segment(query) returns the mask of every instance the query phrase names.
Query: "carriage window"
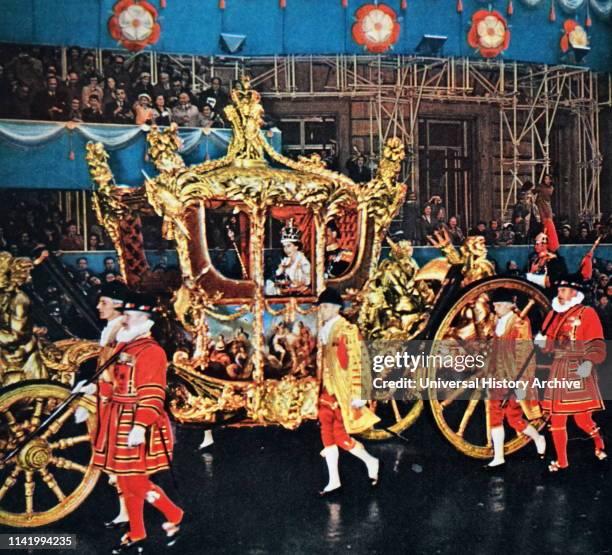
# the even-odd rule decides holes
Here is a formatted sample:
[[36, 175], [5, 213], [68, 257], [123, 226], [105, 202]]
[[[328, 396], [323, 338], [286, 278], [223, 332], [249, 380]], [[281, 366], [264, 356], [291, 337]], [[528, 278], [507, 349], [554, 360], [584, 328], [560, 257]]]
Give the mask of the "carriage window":
[[312, 235], [312, 215], [296, 209], [295, 213], [287, 214], [285, 218], [271, 216], [268, 228], [270, 237], [266, 243], [271, 246], [265, 251], [265, 294], [269, 296], [300, 296], [313, 294], [314, 269], [314, 253]]
[[221, 274], [230, 279], [248, 279], [248, 267], [249, 223], [247, 216], [242, 213], [234, 214], [231, 210], [206, 210], [206, 232], [210, 258], [213, 265]]
[[326, 241], [325, 254], [325, 278], [328, 279], [338, 278], [347, 273], [351, 267], [357, 251], [358, 241], [358, 215], [356, 210], [347, 210], [346, 212], [331, 220], [326, 224], [325, 237]]

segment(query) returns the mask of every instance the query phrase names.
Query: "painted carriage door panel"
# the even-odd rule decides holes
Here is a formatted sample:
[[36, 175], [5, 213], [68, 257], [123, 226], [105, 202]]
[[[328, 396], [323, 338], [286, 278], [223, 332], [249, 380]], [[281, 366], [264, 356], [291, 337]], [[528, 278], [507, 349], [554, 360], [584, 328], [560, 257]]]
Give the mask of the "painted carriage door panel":
[[469, 139], [469, 122], [462, 120], [446, 120], [420, 119], [419, 124], [419, 202], [421, 206], [435, 195], [440, 196], [446, 211], [446, 219], [452, 215], [460, 215], [460, 225], [465, 228], [472, 223], [473, 216], [471, 208], [472, 202], [472, 185], [471, 174], [472, 158], [471, 145]]
[[285, 304], [275, 304], [271, 303], [263, 315], [264, 328], [263, 333], [264, 342], [263, 361], [265, 378], [277, 380], [290, 376], [298, 378], [314, 378], [317, 374], [317, 311], [306, 309], [307, 314], [291, 312]]

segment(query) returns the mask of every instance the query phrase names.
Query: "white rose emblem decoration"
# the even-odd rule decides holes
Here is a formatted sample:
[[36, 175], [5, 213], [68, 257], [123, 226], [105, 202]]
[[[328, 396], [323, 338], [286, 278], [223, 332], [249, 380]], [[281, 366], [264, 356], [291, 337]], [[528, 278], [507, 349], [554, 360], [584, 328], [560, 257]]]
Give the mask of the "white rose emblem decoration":
[[113, 38], [120, 42], [127, 49], [133, 51], [137, 51], [141, 50], [150, 44], [154, 44], [159, 39], [160, 33], [160, 26], [157, 20], [157, 10], [149, 3], [145, 1], [127, 0], [121, 0], [113, 7], [113, 14], [108, 23], [109, 32]]

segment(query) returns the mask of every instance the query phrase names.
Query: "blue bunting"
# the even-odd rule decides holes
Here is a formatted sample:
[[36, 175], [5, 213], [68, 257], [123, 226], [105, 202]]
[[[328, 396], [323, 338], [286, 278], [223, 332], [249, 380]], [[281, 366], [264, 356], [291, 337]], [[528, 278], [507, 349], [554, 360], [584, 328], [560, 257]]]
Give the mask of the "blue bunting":
[[[110, 165], [117, 183], [132, 186], [142, 186], [142, 169], [149, 175], [157, 175], [154, 167], [145, 159], [147, 126], [106, 125], [102, 124], [79, 124], [70, 130], [65, 123], [7, 121], [0, 121], [0, 188], [44, 188], [68, 190], [92, 190], [93, 186], [85, 160], [85, 146], [88, 141], [102, 142], [110, 155]], [[208, 130], [180, 128], [179, 132], [182, 142], [180, 152], [188, 165], [203, 162], [206, 158], [215, 159], [225, 155], [231, 136], [231, 129], [212, 129]], [[281, 149], [281, 134], [277, 129], [269, 140], [276, 151]], [[69, 156], [72, 150], [75, 154], [74, 159]]]

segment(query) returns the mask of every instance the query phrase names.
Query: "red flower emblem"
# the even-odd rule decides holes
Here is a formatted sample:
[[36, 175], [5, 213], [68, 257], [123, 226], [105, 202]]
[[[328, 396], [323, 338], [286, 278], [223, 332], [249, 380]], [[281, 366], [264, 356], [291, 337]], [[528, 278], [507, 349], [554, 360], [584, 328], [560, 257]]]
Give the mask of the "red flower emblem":
[[505, 19], [498, 11], [478, 10], [472, 17], [472, 25], [468, 33], [467, 40], [470, 46], [477, 49], [483, 57], [488, 58], [495, 57], [508, 48], [510, 37], [510, 32]]
[[145, 48], [148, 44], [153, 44], [158, 41], [160, 34], [160, 26], [157, 20], [157, 10], [149, 3], [145, 1], [131, 0], [121, 0], [115, 4], [113, 11], [113, 15], [108, 22], [108, 29], [112, 38], [118, 41], [127, 49], [131, 51], [139, 51]]
[[398, 39], [400, 30], [400, 25], [397, 20], [397, 15], [393, 9], [383, 4], [366, 4], [357, 10], [355, 15], [356, 21], [352, 28], [352, 36], [356, 43], [364, 46], [369, 52], [378, 53], [382, 53], [388, 50]]
[[560, 41], [560, 47], [563, 53], [568, 51], [570, 46], [579, 47], [588, 47], [589, 43], [588, 36], [584, 28], [572, 19], [568, 19], [563, 23], [564, 33]]

